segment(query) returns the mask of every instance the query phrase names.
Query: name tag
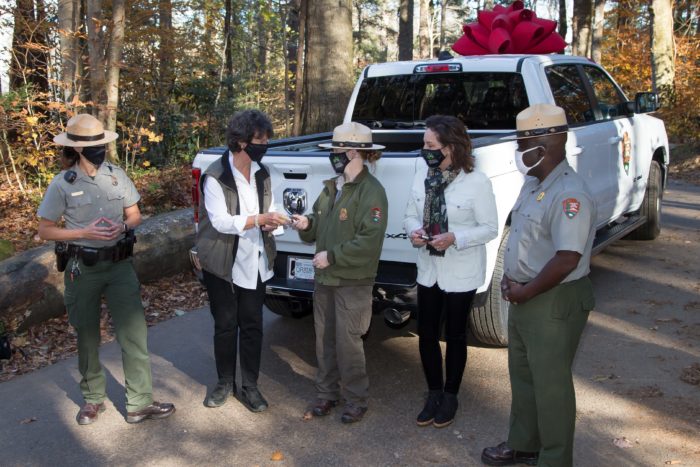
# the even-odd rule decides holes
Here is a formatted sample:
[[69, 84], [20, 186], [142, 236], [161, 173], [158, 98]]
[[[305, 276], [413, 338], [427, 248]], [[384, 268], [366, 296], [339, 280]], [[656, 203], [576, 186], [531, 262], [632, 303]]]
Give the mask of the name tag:
[[74, 197], [83, 195], [84, 193], [83, 191], [80, 191], [76, 192], [72, 192], [71, 195], [72, 196]]

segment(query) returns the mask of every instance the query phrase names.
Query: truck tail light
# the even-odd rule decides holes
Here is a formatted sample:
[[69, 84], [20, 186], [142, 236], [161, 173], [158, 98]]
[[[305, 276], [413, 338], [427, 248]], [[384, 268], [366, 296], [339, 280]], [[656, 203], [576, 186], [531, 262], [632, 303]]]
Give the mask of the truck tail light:
[[192, 198], [195, 228], [197, 228], [199, 220], [199, 184], [201, 176], [201, 168], [192, 168], [192, 177], [191, 194]]
[[455, 72], [462, 72], [462, 65], [459, 63], [443, 63], [441, 64], [429, 64], [419, 65], [415, 67], [414, 72], [417, 73], [432, 73]]

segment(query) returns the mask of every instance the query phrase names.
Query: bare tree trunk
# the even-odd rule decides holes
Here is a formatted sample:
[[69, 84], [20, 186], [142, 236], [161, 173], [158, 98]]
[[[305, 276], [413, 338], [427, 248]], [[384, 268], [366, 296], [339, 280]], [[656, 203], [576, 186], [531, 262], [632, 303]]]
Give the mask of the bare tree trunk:
[[440, 4], [440, 33], [439, 46], [439, 50], [443, 50], [445, 46], [445, 31], [446, 27], [445, 27], [447, 7], [447, 0], [442, 0]]
[[310, 133], [329, 130], [342, 121], [345, 108], [337, 103], [347, 101], [353, 88], [353, 49], [347, 45], [352, 44], [352, 0], [315, 0], [308, 4], [307, 62], [309, 66], [305, 68], [304, 93], [304, 104], [302, 114], [302, 133]]
[[159, 20], [159, 38], [160, 42], [159, 51], [160, 80], [159, 87], [159, 101], [161, 105], [165, 105], [168, 101], [174, 85], [173, 62], [174, 47], [173, 42], [172, 13], [172, 0], [158, 0]]
[[269, 33], [262, 10], [260, 3], [257, 7], [256, 17], [257, 31], [257, 42], [258, 40], [257, 53], [256, 68], [258, 71], [263, 73], [266, 68], [267, 60], [267, 46]]
[[667, 99], [672, 97], [674, 87], [675, 67], [673, 28], [673, 18], [671, 0], [652, 0], [650, 9], [651, 19], [651, 52], [652, 74], [652, 83], [653, 89], [659, 93], [662, 98]]
[[46, 28], [43, 2], [37, 1], [35, 6], [34, 0], [17, 0], [14, 15], [14, 25], [12, 43], [12, 59], [9, 71], [9, 79], [10, 89], [15, 89], [28, 84], [33, 84], [36, 90], [40, 92], [48, 92], [48, 52], [49, 48], [46, 42], [45, 30]]
[[602, 43], [604, 32], [604, 16], [605, 0], [595, 0], [594, 17], [592, 38], [591, 45], [591, 58], [597, 63], [601, 63], [602, 53]]
[[355, 5], [358, 22], [357, 41], [357, 50], [361, 49], [363, 40], [363, 26], [364, 22], [362, 13], [363, 11], [363, 5], [358, 1]]
[[80, 5], [77, 0], [60, 0], [58, 6], [58, 16], [59, 38], [61, 57], [61, 85], [63, 93], [62, 97], [65, 102], [70, 102], [74, 95], [78, 86], [78, 82], [80, 62], [79, 46], [77, 38], [77, 34], [79, 29]]
[[97, 114], [95, 107], [101, 102], [104, 102], [106, 97], [105, 82], [104, 35], [102, 31], [103, 17], [101, 0], [87, 0], [87, 17], [89, 74], [90, 90], [90, 98], [93, 102], [93, 114]]
[[399, 17], [399, 25], [398, 46], [399, 50], [398, 55], [398, 60], [412, 60], [413, 56], [413, 26], [414, 4], [413, 0], [400, 0]]
[[293, 124], [293, 131], [296, 136], [301, 135], [301, 116], [304, 86], [304, 76], [306, 68], [306, 50], [307, 44], [306, 35], [306, 26], [308, 14], [308, 0], [300, 0], [299, 11], [299, 28], [297, 52], [297, 67], [295, 87], [294, 119]]
[[565, 40], [568, 30], [567, 12], [566, 5], [566, 0], [559, 0], [559, 17], [558, 32]]
[[232, 40], [232, 33], [231, 22], [233, 6], [233, 0], [225, 0], [224, 36], [224, 52], [225, 74], [225, 80], [229, 98], [233, 98], [233, 63]]
[[[101, 119], [104, 123], [107, 130], [112, 131], [116, 131], [117, 116], [119, 96], [119, 81], [122, 52], [124, 42], [125, 26], [125, 0], [112, 0], [112, 22], [111, 35], [107, 55], [106, 98], [106, 105]], [[116, 141], [108, 144], [108, 155], [114, 162], [118, 160]]]
[[428, 58], [431, 56], [430, 47], [430, 19], [431, 15], [430, 8], [430, 0], [419, 0], [420, 5], [419, 20], [419, 58]]
[[576, 0], [574, 4], [572, 28], [572, 51], [573, 55], [577, 55], [590, 57], [591, 32], [593, 0]]

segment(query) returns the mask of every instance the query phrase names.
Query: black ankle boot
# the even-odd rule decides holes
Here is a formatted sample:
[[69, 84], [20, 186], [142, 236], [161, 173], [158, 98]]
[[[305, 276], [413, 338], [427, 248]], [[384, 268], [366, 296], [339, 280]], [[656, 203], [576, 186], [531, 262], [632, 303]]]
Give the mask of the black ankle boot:
[[416, 421], [418, 426], [426, 426], [432, 423], [438, 410], [439, 404], [442, 397], [442, 390], [430, 390], [423, 409], [419, 414]]
[[222, 406], [226, 401], [228, 397], [234, 390], [233, 381], [229, 380], [220, 380], [213, 389], [207, 398], [205, 404], [207, 407], [214, 408]]
[[453, 422], [458, 406], [458, 400], [456, 394], [444, 392], [437, 411], [434, 418], [433, 425], [438, 428], [442, 428], [447, 426]]

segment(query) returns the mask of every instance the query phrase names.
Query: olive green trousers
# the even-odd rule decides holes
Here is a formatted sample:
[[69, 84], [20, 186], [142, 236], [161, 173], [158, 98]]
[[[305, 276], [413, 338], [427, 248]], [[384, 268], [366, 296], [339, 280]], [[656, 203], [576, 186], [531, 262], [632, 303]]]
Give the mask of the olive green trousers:
[[101, 299], [104, 294], [114, 324], [117, 340], [121, 347], [123, 368], [125, 377], [126, 403], [126, 411], [137, 411], [152, 403], [152, 383], [150, 359], [147, 348], [147, 328], [140, 293], [140, 286], [130, 258], [116, 263], [108, 261], [99, 261], [93, 266], [87, 266], [79, 260], [80, 276], [71, 280], [70, 270], [74, 260], [69, 260], [64, 276], [65, 286], [64, 300], [70, 323], [77, 331], [78, 363], [81, 376], [80, 388], [86, 402], [98, 404], [104, 401], [106, 383], [105, 374], [99, 360]]
[[571, 367], [589, 312], [594, 306], [592, 285], [587, 276], [577, 280], [559, 285], [523, 304], [511, 305], [508, 326], [509, 345], [508, 352], [512, 399], [508, 445], [515, 450], [539, 453], [539, 466], [571, 466], [573, 462], [573, 448], [576, 408], [575, 396]]

